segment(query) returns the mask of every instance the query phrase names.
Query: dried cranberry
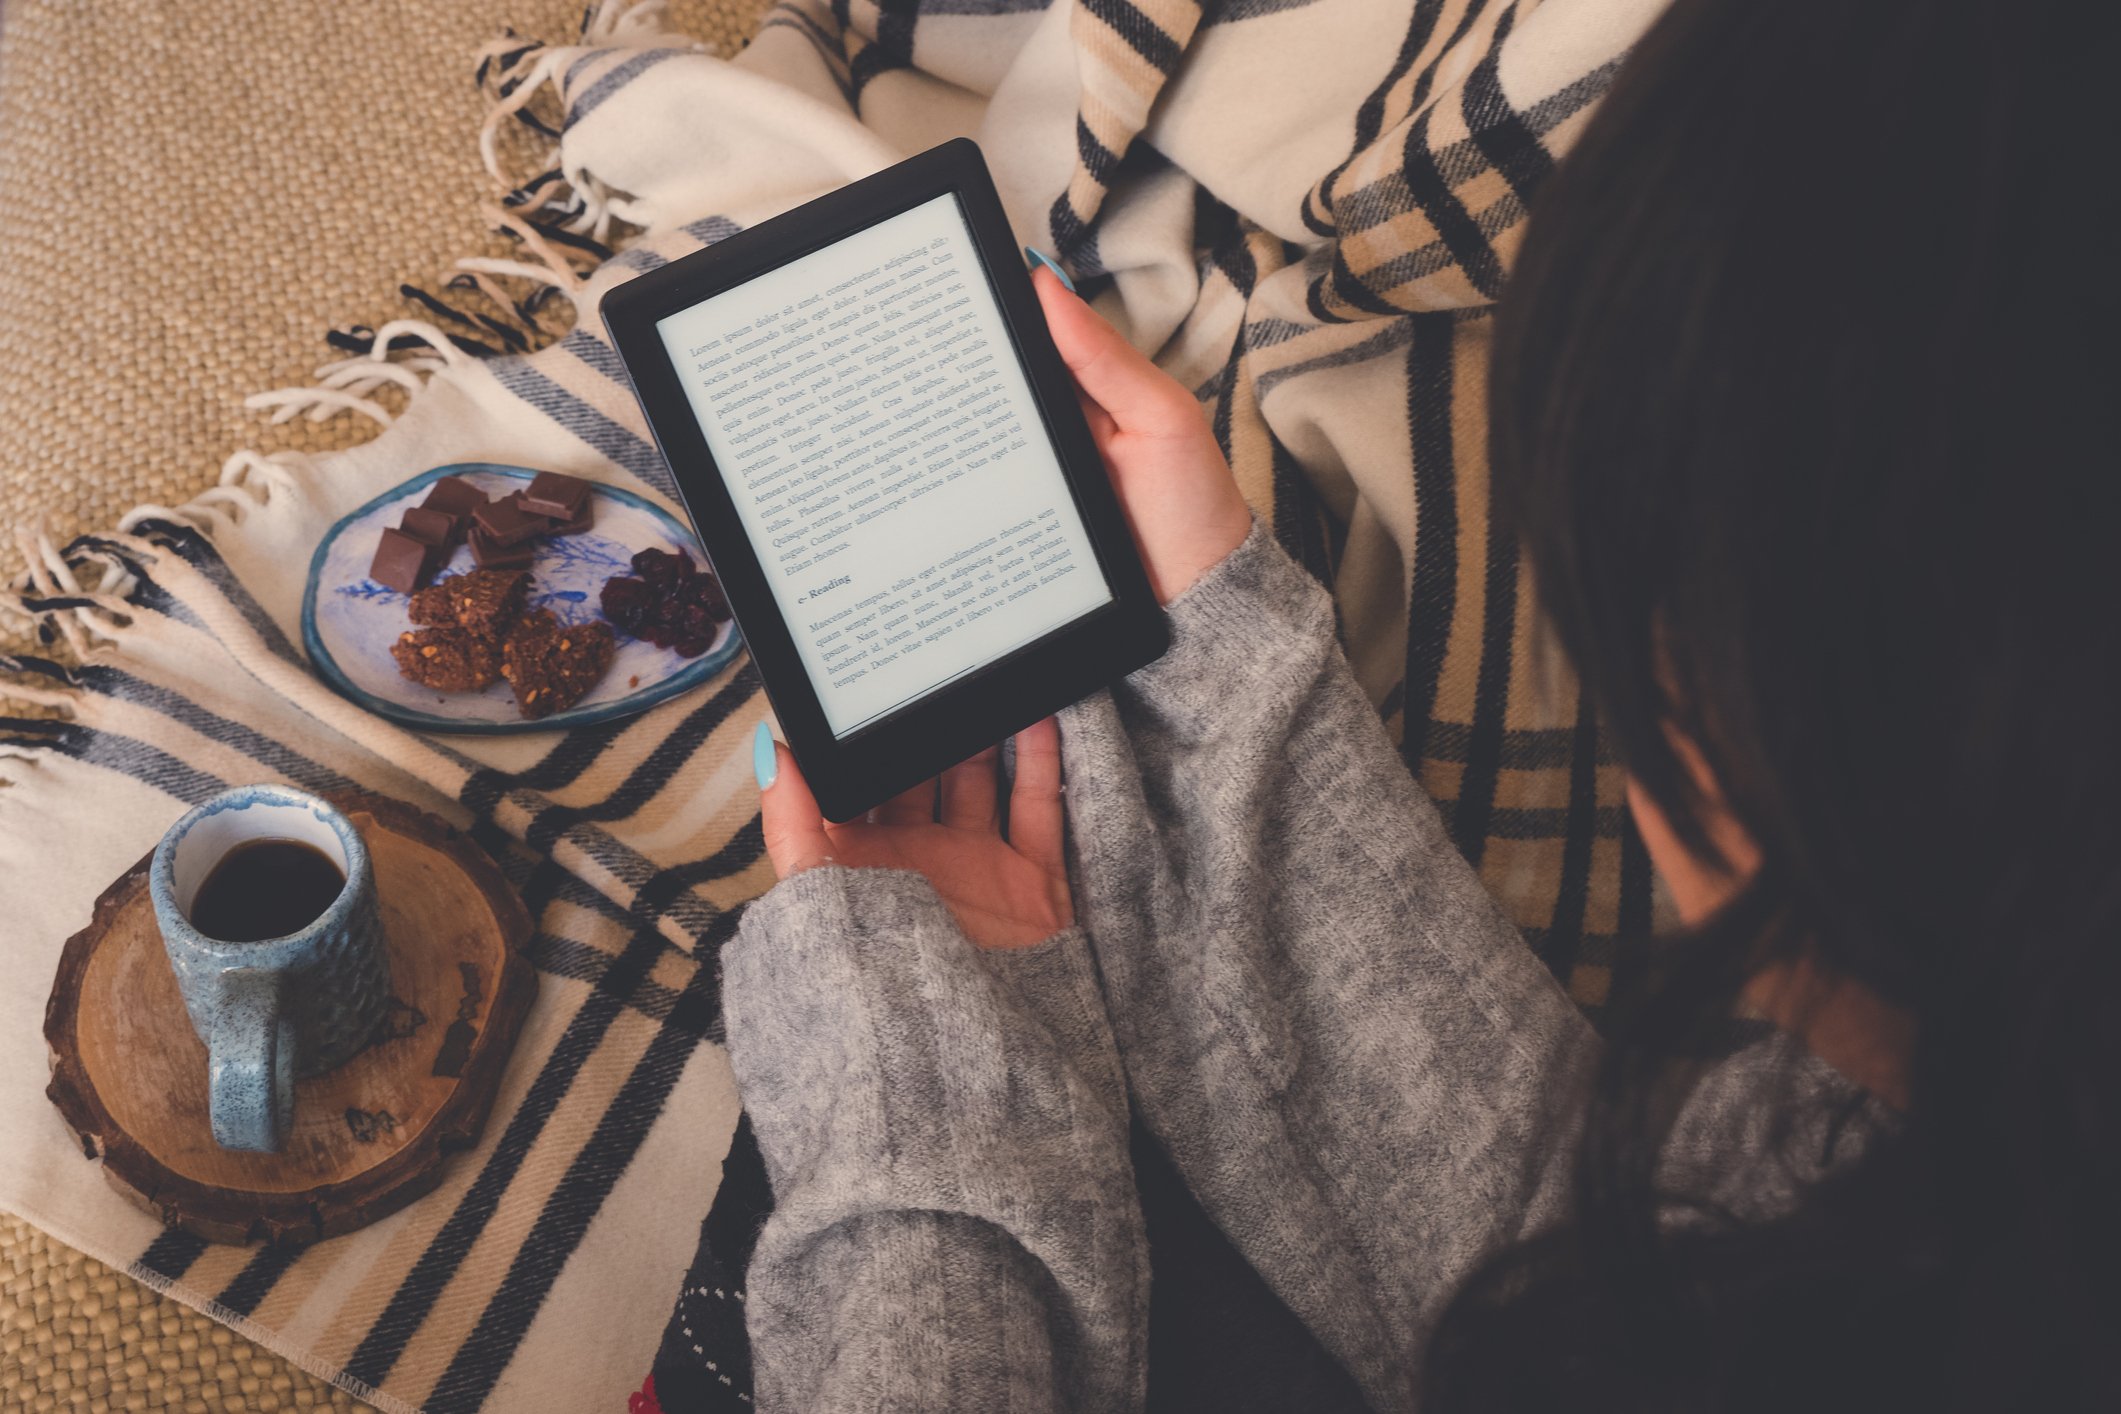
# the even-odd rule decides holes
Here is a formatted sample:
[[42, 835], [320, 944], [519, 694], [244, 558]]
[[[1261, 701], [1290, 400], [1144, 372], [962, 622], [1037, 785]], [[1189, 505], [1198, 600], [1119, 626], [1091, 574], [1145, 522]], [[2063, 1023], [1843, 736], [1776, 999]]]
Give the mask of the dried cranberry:
[[655, 595], [645, 580], [616, 575], [605, 583], [599, 598], [604, 616], [616, 627], [628, 633], [635, 633], [655, 610]]
[[700, 610], [684, 609], [670, 616], [665, 622], [673, 643], [686, 640], [706, 639], [711, 640], [714, 635], [713, 625]]
[[724, 593], [711, 571], [697, 566], [688, 553], [646, 549], [633, 556], [631, 564], [638, 578], [616, 576], [606, 582], [600, 598], [606, 618], [623, 631], [659, 647], [674, 648], [687, 657], [702, 655], [715, 639], [718, 624], [731, 618]]
[[632, 557], [631, 566], [635, 573], [651, 585], [660, 589], [678, 578], [678, 557], [664, 551], [651, 548], [642, 550]]
[[704, 609], [717, 620], [728, 617], [725, 597], [717, 580], [710, 574], [702, 573], [684, 582], [681, 596], [686, 604], [696, 605]]

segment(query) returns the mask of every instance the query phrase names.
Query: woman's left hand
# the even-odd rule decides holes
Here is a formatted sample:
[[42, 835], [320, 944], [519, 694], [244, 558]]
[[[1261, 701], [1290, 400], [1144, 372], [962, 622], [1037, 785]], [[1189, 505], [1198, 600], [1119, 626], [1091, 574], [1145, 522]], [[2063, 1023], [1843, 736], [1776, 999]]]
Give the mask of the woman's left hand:
[[1028, 947], [1072, 925], [1072, 901], [1066, 875], [1058, 727], [1050, 717], [1018, 734], [1007, 837], [1000, 828], [998, 748], [991, 748], [883, 804], [863, 819], [837, 825], [826, 821], [790, 753], [774, 741], [775, 772], [761, 794], [762, 827], [767, 851], [781, 879], [819, 864], [909, 869], [927, 876], [970, 940], [985, 948]]

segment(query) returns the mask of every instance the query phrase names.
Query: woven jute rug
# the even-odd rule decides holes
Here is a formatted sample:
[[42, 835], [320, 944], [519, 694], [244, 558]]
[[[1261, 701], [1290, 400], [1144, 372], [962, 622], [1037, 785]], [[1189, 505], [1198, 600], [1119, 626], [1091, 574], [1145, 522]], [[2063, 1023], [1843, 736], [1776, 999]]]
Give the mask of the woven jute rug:
[[[331, 450], [376, 430], [356, 417], [270, 425], [242, 405], [252, 392], [310, 382], [311, 369], [333, 357], [324, 331], [406, 315], [400, 284], [433, 285], [462, 254], [510, 252], [481, 222], [476, 134], [486, 106], [470, 79], [470, 53], [508, 25], [538, 36], [564, 33], [580, 17], [580, 0], [374, 0], [359, 6], [288, 6], [267, 1], [177, 6], [155, 0], [9, 0], [0, 6], [0, 525], [44, 525], [55, 539], [111, 523], [140, 502], [179, 504], [212, 483], [235, 448]], [[366, 1407], [188, 1309], [0, 1213], [0, 1410], [350, 1410]], [[754, 30], [768, 0], [673, 0], [673, 24], [732, 53]], [[0, 582], [22, 568], [20, 549], [0, 542]]]

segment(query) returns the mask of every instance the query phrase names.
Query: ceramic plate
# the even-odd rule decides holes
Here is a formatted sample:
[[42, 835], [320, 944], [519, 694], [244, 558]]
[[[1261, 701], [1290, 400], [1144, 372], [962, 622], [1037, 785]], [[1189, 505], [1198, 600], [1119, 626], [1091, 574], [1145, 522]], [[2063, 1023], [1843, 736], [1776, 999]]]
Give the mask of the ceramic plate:
[[[440, 693], [402, 677], [388, 649], [410, 625], [407, 597], [367, 577], [381, 530], [396, 525], [404, 509], [420, 503], [432, 481], [458, 475], [492, 497], [518, 489], [536, 474], [531, 469], [488, 463], [462, 463], [429, 470], [344, 517], [325, 535], [312, 560], [302, 612], [304, 644], [315, 670], [336, 690], [378, 715], [425, 730], [489, 734], [566, 729], [636, 713], [707, 680], [727, 664], [741, 646], [732, 623], [725, 623], [706, 654], [690, 659], [615, 630], [616, 654], [606, 676], [574, 707], [535, 721], [522, 718], [505, 681], [476, 693]], [[594, 487], [595, 525], [585, 534], [540, 539], [532, 566], [531, 606], [550, 609], [564, 624], [599, 619], [599, 593], [610, 576], [631, 573], [630, 560], [641, 549], [683, 550], [700, 564], [704, 555], [690, 532], [666, 512], [631, 492], [599, 484]], [[459, 546], [437, 579], [474, 568], [469, 547]]]

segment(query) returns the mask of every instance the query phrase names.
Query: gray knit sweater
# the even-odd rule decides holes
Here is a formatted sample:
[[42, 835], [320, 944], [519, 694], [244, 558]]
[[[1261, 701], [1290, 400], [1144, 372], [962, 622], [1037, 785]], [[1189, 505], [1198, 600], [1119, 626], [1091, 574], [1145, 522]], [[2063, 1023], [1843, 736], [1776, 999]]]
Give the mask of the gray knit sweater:
[[[1144, 1399], [1148, 1262], [1127, 1147], [1129, 1098], [1210, 1216], [1382, 1410], [1412, 1409], [1427, 1335], [1465, 1275], [1499, 1248], [1566, 1215], [1571, 1154], [1597, 1039], [1488, 896], [1399, 759], [1337, 647], [1329, 598], [1256, 525], [1248, 541], [1171, 605], [1172, 648], [1163, 659], [1062, 714], [1076, 927], [1024, 952], [976, 950], [919, 874], [825, 866], [794, 876], [753, 905], [724, 957], [728, 1045], [777, 1201], [750, 1264], [747, 1307], [759, 1406], [766, 1410], [1044, 1411], [1136, 1409]], [[1834, 1072], [1777, 1038], [1719, 1063], [1695, 1091], [1663, 1160], [1667, 1185], [1748, 1212], [1771, 1212], [1836, 1159], [1829, 1125], [1856, 1097]]]

